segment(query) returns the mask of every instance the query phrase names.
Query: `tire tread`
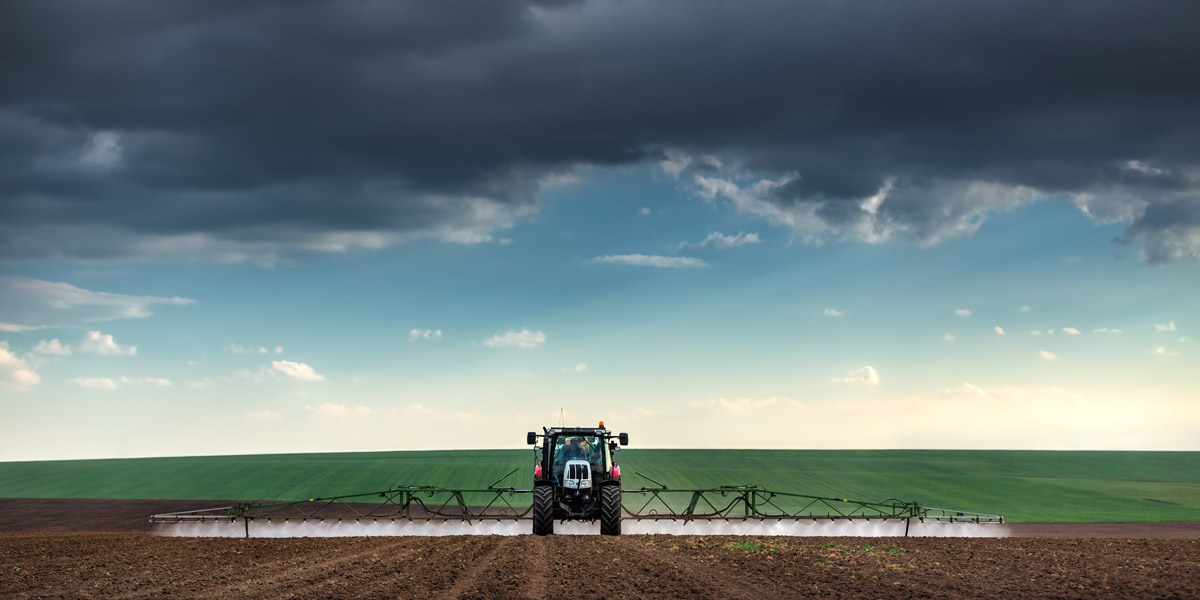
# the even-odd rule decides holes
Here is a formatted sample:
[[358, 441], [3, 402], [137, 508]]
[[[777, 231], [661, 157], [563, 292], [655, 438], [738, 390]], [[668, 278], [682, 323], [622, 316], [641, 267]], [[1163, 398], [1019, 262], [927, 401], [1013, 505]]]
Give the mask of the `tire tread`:
[[553, 489], [548, 486], [538, 486], [534, 488], [533, 509], [533, 534], [542, 536], [553, 534], [554, 524], [554, 519], [553, 508], [554, 498]]
[[601, 490], [601, 535], [620, 535], [621, 531], [621, 518], [622, 514], [621, 494], [621, 490], [617, 485], [604, 486]]

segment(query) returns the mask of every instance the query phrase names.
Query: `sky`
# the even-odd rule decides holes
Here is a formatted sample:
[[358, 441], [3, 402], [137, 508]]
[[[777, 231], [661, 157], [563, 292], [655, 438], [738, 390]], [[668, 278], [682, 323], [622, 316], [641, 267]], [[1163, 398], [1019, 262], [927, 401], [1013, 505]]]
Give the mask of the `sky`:
[[1179, 0], [906, 2], [843, 0], [779, 2], [505, 0], [298, 2], [15, 0], [0, 10], [0, 461], [253, 453], [522, 447], [526, 430], [603, 421], [642, 448], [951, 448], [1200, 450], [1200, 77], [1200, 4]]

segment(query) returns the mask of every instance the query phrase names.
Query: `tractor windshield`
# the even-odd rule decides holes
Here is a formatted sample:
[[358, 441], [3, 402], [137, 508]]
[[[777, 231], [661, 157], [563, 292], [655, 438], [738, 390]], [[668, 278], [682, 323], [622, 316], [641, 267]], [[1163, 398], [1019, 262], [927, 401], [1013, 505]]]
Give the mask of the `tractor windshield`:
[[606, 455], [603, 439], [597, 436], [577, 435], [562, 435], [555, 438], [555, 444], [553, 456], [553, 467], [555, 475], [560, 475], [568, 460], [587, 460], [591, 465], [593, 473], [599, 472], [607, 466], [608, 461]]

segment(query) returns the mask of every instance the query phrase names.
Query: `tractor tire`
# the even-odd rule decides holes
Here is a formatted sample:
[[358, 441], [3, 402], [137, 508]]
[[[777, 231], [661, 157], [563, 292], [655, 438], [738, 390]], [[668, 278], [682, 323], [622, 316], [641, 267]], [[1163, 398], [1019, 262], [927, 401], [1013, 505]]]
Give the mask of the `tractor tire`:
[[533, 534], [543, 536], [553, 534], [554, 524], [554, 495], [553, 488], [549, 486], [538, 486], [534, 488], [533, 507]]
[[601, 506], [601, 534], [614, 536], [621, 534], [621, 520], [622, 514], [621, 491], [620, 487], [613, 485], [602, 487], [600, 500]]

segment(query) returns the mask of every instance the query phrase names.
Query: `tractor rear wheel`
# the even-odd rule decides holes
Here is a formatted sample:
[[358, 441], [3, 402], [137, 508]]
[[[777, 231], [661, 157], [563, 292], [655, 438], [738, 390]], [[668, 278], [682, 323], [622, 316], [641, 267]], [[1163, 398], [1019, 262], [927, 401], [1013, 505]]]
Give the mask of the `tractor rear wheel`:
[[601, 507], [601, 535], [621, 535], [621, 518], [622, 508], [620, 487], [613, 485], [602, 487], [600, 499]]
[[538, 486], [534, 488], [533, 507], [533, 534], [542, 536], [552, 534], [554, 526], [553, 513], [554, 495], [552, 486]]

